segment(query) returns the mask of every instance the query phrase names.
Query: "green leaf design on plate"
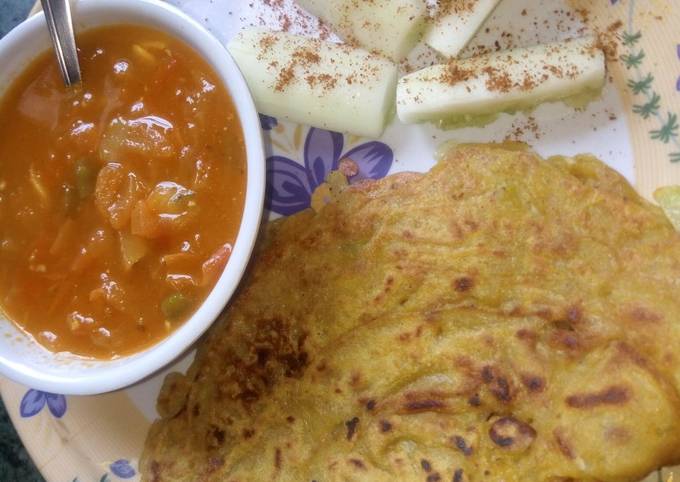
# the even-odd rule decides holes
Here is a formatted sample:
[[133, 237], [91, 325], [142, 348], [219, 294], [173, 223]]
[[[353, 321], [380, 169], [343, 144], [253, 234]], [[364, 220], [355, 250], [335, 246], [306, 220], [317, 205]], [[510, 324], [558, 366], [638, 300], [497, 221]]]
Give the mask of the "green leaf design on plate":
[[637, 104], [633, 106], [633, 112], [641, 115], [644, 119], [648, 119], [652, 115], [657, 115], [660, 107], [660, 103], [661, 99], [659, 95], [654, 91], [646, 104]]
[[[656, 78], [650, 73], [644, 74], [641, 67], [645, 58], [645, 52], [641, 49], [636, 52], [633, 50], [642, 38], [642, 31], [634, 29], [634, 19], [636, 0], [629, 0], [629, 14], [627, 30], [620, 37], [624, 46], [628, 47], [628, 53], [620, 56], [620, 58], [631, 72], [631, 78], [626, 82], [634, 95], [644, 96], [642, 103], [633, 105], [632, 111], [646, 120], [651, 119], [657, 123], [658, 128], [649, 131], [650, 138], [665, 144], [673, 144], [676, 149], [680, 149], [680, 138], [678, 120], [678, 115], [669, 111], [666, 118], [660, 113], [661, 103], [661, 96], [652, 89]], [[680, 163], [680, 151], [669, 152], [669, 160], [673, 163]]]
[[621, 60], [625, 63], [626, 67], [629, 69], [636, 67], [640, 67], [645, 57], [645, 54], [643, 50], [641, 50], [636, 54], [626, 54], [621, 56]]
[[100, 479], [99, 482], [108, 482], [110, 481], [108, 472], [107, 474], [106, 472]]
[[643, 34], [639, 31], [635, 33], [625, 32], [623, 33], [622, 38], [623, 44], [630, 47], [635, 45], [641, 39], [642, 35]]
[[661, 128], [656, 130], [652, 130], [650, 133], [652, 139], [657, 139], [665, 143], [667, 143], [678, 135], [678, 130], [679, 128], [677, 115], [673, 113], [668, 113], [667, 121], [663, 124]]
[[632, 79], [628, 80], [627, 84], [633, 93], [633, 94], [648, 93], [651, 87], [654, 80], [654, 77], [650, 72], [646, 77], [638, 81]]

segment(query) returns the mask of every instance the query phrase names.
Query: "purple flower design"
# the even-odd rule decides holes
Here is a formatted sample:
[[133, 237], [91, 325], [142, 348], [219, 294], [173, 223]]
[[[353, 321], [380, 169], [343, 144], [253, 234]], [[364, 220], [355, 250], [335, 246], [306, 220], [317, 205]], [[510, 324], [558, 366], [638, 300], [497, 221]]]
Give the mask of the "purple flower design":
[[29, 418], [34, 416], [40, 412], [46, 405], [51, 413], [55, 418], [60, 418], [65, 414], [67, 407], [66, 399], [64, 395], [49, 393], [33, 389], [29, 389], [23, 397], [20, 403], [20, 415], [24, 418]]
[[128, 479], [134, 477], [136, 473], [135, 469], [131, 465], [129, 461], [124, 459], [119, 459], [112, 463], [109, 467], [112, 473], [118, 477], [122, 479]]
[[262, 130], [266, 131], [270, 131], [271, 130], [278, 125], [278, 121], [276, 118], [269, 116], [261, 114], [259, 114], [260, 122]]
[[267, 207], [276, 213], [286, 216], [296, 213], [309, 207], [313, 191], [323, 183], [330, 172], [338, 169], [341, 160], [346, 159], [353, 161], [357, 173], [348, 178], [351, 184], [366, 179], [379, 179], [387, 175], [393, 163], [393, 151], [386, 144], [376, 141], [362, 144], [344, 153], [344, 136], [338, 133], [316, 128], [309, 128], [304, 147], [304, 166], [284, 156], [273, 156], [267, 159]]

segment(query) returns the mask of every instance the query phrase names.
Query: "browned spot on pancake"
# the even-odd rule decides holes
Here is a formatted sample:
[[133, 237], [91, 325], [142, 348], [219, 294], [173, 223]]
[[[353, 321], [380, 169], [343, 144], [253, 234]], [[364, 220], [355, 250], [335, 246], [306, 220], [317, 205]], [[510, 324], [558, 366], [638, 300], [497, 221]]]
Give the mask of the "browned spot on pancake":
[[485, 366], [482, 368], [481, 375], [482, 381], [485, 383], [491, 383], [494, 379], [493, 367], [489, 366]]
[[566, 398], [567, 405], [573, 408], [584, 409], [588, 409], [604, 405], [619, 405], [624, 404], [629, 401], [631, 396], [630, 391], [627, 387], [617, 386], [611, 386], [599, 392], [572, 395]]
[[350, 420], [344, 423], [347, 429], [347, 440], [350, 441], [353, 437], [356, 432], [359, 422], [360, 421], [358, 417], [355, 417]]
[[237, 398], [242, 401], [245, 406], [250, 405], [260, 399], [260, 395], [257, 391], [250, 389], [245, 389], [238, 394]]
[[371, 411], [375, 409], [376, 405], [376, 401], [372, 399], [366, 402], [366, 409], [369, 411]]
[[551, 343], [558, 348], [567, 349], [565, 350], [574, 351], [579, 349], [581, 345], [578, 335], [571, 330], [565, 329], [558, 329], [553, 332], [551, 339]]
[[454, 287], [456, 291], [462, 293], [470, 291], [474, 286], [474, 279], [470, 277], [465, 276], [458, 278], [454, 281]]
[[564, 331], [570, 332], [574, 332], [575, 331], [574, 327], [570, 322], [565, 319], [558, 319], [553, 321], [553, 326], [558, 329]]
[[554, 437], [558, 448], [562, 454], [566, 457], [570, 459], [574, 459], [575, 457], [574, 451], [570, 443], [566, 437], [563, 433], [561, 429], [557, 428], [553, 432]]
[[445, 399], [450, 397], [456, 392], [451, 392], [443, 390], [434, 389], [413, 391], [409, 391], [403, 394], [403, 398], [408, 401], [427, 399]]
[[361, 374], [358, 372], [354, 372], [351, 376], [349, 384], [353, 387], [357, 387], [360, 384], [361, 380]]
[[208, 442], [209, 446], [214, 447], [219, 447], [223, 445], [225, 441], [226, 437], [225, 431], [216, 426], [212, 425], [210, 431], [210, 438]]
[[452, 437], [452, 440], [457, 449], [461, 451], [467, 458], [472, 455], [474, 451], [472, 447], [468, 445], [467, 441], [461, 436], [455, 435], [457, 436]]
[[281, 449], [276, 447], [275, 452], [275, 458], [274, 465], [277, 470], [280, 470], [282, 465], [282, 458]]
[[475, 221], [471, 219], [466, 219], [464, 222], [464, 224], [468, 227], [471, 232], [477, 231], [479, 228], [479, 224]]
[[425, 399], [421, 400], [408, 401], [404, 404], [404, 408], [406, 411], [413, 412], [436, 410], [445, 408], [445, 403], [439, 400]]
[[269, 359], [271, 354], [271, 350], [267, 348], [259, 348], [255, 350], [255, 351], [257, 359], [257, 364], [262, 367], [264, 367]]
[[[256, 328], [253, 332], [250, 353], [245, 357], [238, 356], [234, 353], [229, 353], [224, 363], [235, 367], [239, 376], [235, 381], [238, 386], [239, 391], [236, 396], [246, 408], [259, 399], [276, 380], [275, 371], [283, 374], [286, 378], [300, 378], [308, 365], [308, 355], [304, 348], [306, 334], [300, 334], [292, 329], [289, 322], [278, 317], [257, 319], [253, 324]], [[277, 369], [273, 370], [274, 365]]]
[[440, 474], [435, 472], [436, 473], [429, 474], [426, 479], [426, 482], [439, 482], [441, 481], [441, 477]]
[[519, 329], [514, 335], [521, 341], [522, 341], [527, 348], [535, 352], [539, 338], [537, 334], [533, 331], [528, 329]]
[[374, 297], [374, 303], [379, 303], [383, 301], [387, 295], [391, 292], [394, 281], [394, 277], [390, 275], [385, 279], [384, 287], [380, 293]]
[[454, 220], [448, 225], [449, 231], [456, 240], [461, 240], [464, 236], [464, 231], [458, 223], [458, 222]]
[[288, 423], [293, 423], [295, 422], [295, 418], [292, 416], [288, 416], [286, 419]]
[[208, 464], [207, 472], [209, 473], [213, 473], [223, 466], [225, 461], [223, 457], [209, 457], [207, 466]]
[[623, 445], [631, 440], [631, 435], [629, 431], [625, 427], [619, 426], [616, 426], [605, 429], [605, 438], [610, 441], [616, 444]]
[[156, 460], [152, 460], [150, 466], [151, 471], [152, 475], [152, 482], [160, 482], [161, 480], [161, 470], [160, 465]]
[[540, 308], [536, 310], [535, 310], [534, 314], [539, 317], [546, 320], [551, 321], [555, 318], [554, 317], [552, 310], [548, 308]]
[[497, 367], [487, 366], [483, 366], [481, 373], [481, 378], [484, 383], [487, 384], [492, 395], [499, 401], [506, 403], [512, 401], [514, 396], [512, 387], [508, 378], [504, 376]]
[[521, 340], [525, 341], [536, 342], [538, 338], [538, 336], [534, 331], [527, 329], [521, 329], [516, 332], [516, 337]]
[[504, 449], [518, 452], [526, 450], [533, 442], [537, 434], [535, 430], [528, 424], [519, 420], [511, 416], [498, 418], [492, 425], [489, 430], [489, 435], [491, 439], [495, 444]]
[[392, 428], [392, 424], [386, 420], [381, 420], [380, 423], [380, 430], [382, 433], [386, 433], [390, 431]]
[[508, 315], [517, 317], [522, 316], [526, 313], [523, 307], [518, 305], [515, 305], [515, 306], [504, 308], [504, 313]]
[[577, 324], [582, 321], [583, 316], [582, 309], [578, 306], [572, 306], [567, 309], [566, 314], [566, 320], [572, 324]]
[[[393, 253], [396, 258], [401, 259], [407, 256], [408, 254], [408, 250], [404, 249], [395, 249]], [[404, 268], [403, 264], [399, 264], [395, 267], [399, 270], [403, 270]]]
[[352, 458], [348, 460], [352, 465], [359, 469], [364, 470], [366, 469], [366, 467], [363, 461], [359, 459], [353, 458]]
[[627, 310], [626, 315], [631, 321], [643, 323], [647, 323], [658, 322], [664, 318], [659, 314], [645, 307], [641, 306], [637, 306]]
[[461, 468], [455, 470], [452, 480], [452, 482], [463, 482], [464, 473], [463, 469], [459, 469]]
[[470, 406], [477, 407], [481, 406], [481, 400], [479, 394], [474, 394], [468, 399], [468, 403]]
[[502, 377], [498, 377], [492, 382], [490, 386], [490, 390], [496, 399], [502, 402], [510, 402], [513, 398], [508, 380]]
[[429, 461], [425, 459], [421, 459], [421, 466], [424, 471], [429, 473], [432, 469], [432, 467]]
[[534, 393], [540, 393], [544, 391], [546, 386], [546, 381], [541, 377], [537, 375], [529, 374], [526, 373], [521, 375], [521, 380], [523, 384], [529, 392]]
[[628, 344], [624, 342], [619, 342], [621, 343], [617, 343], [616, 347], [620, 354], [626, 359], [630, 360], [634, 363], [640, 367], [644, 368], [646, 370], [650, 370], [649, 362], [645, 357], [632, 347]]
[[249, 439], [255, 434], [255, 430], [251, 429], [244, 429], [242, 433], [244, 439]]
[[[411, 339], [421, 337], [426, 325], [418, 325], [413, 332], [405, 332], [398, 335], [399, 341], [406, 342], [410, 341]], [[423, 315], [426, 322], [430, 322], [435, 321], [438, 315], [438, 312], [428, 312]]]

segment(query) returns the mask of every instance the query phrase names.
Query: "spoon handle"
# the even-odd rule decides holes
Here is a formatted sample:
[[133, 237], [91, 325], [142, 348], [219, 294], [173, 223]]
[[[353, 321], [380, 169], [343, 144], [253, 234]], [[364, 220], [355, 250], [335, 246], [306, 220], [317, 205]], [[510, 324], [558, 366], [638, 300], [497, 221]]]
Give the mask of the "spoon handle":
[[69, 0], [41, 0], [48, 27], [61, 72], [66, 85], [72, 85], [81, 81], [80, 67], [78, 59], [70, 8]]

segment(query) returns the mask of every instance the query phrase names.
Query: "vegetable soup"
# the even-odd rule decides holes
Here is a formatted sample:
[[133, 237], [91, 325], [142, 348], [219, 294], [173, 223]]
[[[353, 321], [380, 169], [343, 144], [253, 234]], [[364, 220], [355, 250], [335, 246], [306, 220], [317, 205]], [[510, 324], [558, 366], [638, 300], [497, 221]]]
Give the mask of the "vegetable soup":
[[110, 358], [138, 351], [162, 339], [189, 318], [211, 291], [229, 258], [242, 217], [246, 178], [246, 156], [241, 126], [229, 94], [210, 66], [186, 44], [161, 32], [143, 27], [113, 26], [87, 31], [77, 37], [83, 84], [65, 88], [52, 53], [48, 51], [28, 67], [5, 93], [0, 104], [0, 301], [5, 314], [50, 351], [66, 351], [94, 358]]

